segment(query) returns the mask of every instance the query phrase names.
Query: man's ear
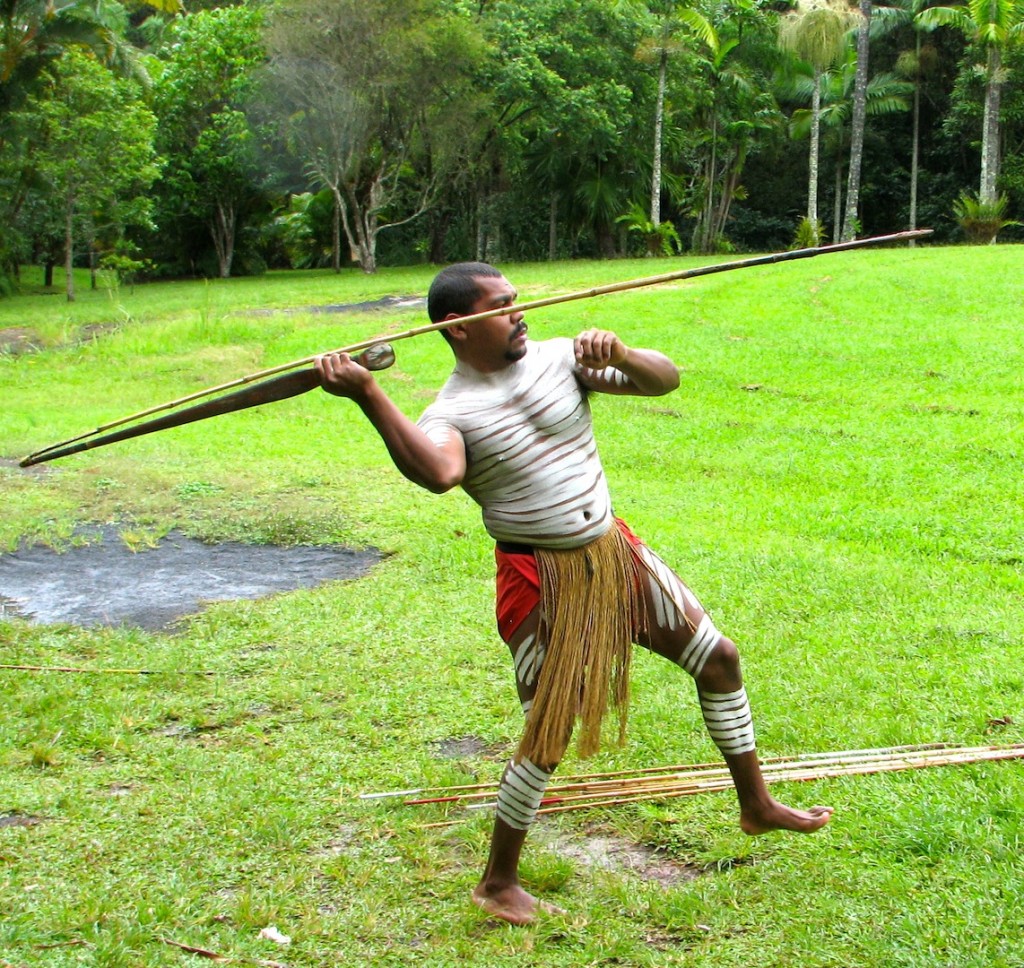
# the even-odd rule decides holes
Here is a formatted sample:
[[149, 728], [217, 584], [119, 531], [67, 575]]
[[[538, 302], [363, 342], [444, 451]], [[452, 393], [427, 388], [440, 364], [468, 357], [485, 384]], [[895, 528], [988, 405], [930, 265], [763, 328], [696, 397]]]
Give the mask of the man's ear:
[[[467, 328], [465, 324], [456, 324], [445, 328], [446, 332], [453, 341], [461, 342], [465, 340], [467, 332]], [[458, 314], [452, 313], [445, 317], [445, 322], [461, 318]]]

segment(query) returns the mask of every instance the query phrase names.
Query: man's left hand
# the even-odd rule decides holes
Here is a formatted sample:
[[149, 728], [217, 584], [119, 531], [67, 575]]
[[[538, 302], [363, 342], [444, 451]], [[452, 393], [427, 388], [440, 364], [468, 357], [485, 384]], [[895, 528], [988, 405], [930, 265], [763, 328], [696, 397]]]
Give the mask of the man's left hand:
[[581, 366], [596, 370], [602, 369], [608, 366], [617, 366], [625, 360], [628, 348], [614, 332], [593, 329], [582, 332], [574, 341], [575, 358]]

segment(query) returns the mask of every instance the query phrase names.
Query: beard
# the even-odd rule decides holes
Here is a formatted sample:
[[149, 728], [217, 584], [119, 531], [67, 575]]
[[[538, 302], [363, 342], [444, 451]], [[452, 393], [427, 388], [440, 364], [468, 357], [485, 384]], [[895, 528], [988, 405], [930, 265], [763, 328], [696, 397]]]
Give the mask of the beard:
[[[524, 358], [527, 352], [527, 345], [525, 342], [520, 346], [514, 346], [509, 348], [505, 355], [506, 362], [514, 363]], [[526, 333], [526, 327], [522, 326], [512, 335], [511, 340], [513, 342], [517, 340]]]

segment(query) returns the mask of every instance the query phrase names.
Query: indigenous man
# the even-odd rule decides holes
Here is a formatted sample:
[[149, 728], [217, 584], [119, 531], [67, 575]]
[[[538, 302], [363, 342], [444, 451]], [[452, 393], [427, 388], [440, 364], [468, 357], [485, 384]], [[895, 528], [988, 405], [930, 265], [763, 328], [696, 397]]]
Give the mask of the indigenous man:
[[[576, 337], [529, 341], [523, 312], [512, 312], [467, 324], [455, 323], [443, 331], [455, 356], [455, 370], [416, 424], [398, 409], [368, 371], [342, 353], [323, 356], [316, 363], [324, 390], [356, 401], [381, 436], [399, 470], [410, 480], [438, 494], [460, 485], [481, 506], [484, 525], [496, 542], [498, 627], [513, 656], [518, 692], [527, 719], [523, 739], [501, 778], [489, 860], [472, 900], [489, 914], [518, 925], [532, 921], [539, 910], [556, 910], [527, 893], [517, 878], [520, 853], [551, 776], [566, 749], [577, 717], [581, 720], [579, 747], [583, 756], [597, 749], [608, 699], [618, 707], [620, 739], [624, 724], [631, 642], [637, 642], [678, 665], [695, 679], [703, 718], [732, 775], [739, 800], [741, 828], [750, 835], [777, 829], [811, 832], [828, 823], [832, 808], [817, 805], [806, 812], [782, 805], [770, 795], [762, 776], [736, 646], [719, 632], [698, 601], [672, 570], [612, 514], [609, 492], [593, 436], [588, 398], [591, 392], [658, 397], [678, 387], [678, 368], [660, 352], [628, 347], [612, 331], [588, 330]], [[429, 291], [427, 312], [435, 323], [513, 305], [518, 293], [497, 269], [483, 263], [459, 263], [439, 272]]]

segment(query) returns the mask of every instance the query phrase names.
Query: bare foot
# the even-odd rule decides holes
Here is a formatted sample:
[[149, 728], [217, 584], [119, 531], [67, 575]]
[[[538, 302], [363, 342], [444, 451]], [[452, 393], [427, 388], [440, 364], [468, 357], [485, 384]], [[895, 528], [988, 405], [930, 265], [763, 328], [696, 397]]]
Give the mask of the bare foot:
[[535, 921], [538, 913], [553, 914], [566, 914], [564, 910], [534, 897], [517, 884], [491, 892], [481, 883], [473, 890], [472, 899], [475, 904], [491, 916], [504, 920], [515, 925], [525, 925]]
[[785, 830], [804, 833], [814, 832], [827, 824], [833, 812], [833, 808], [829, 806], [815, 806], [806, 811], [790, 808], [771, 798], [766, 804], [748, 808], [741, 811], [740, 825], [742, 830], [749, 835], [757, 835], [776, 830]]

